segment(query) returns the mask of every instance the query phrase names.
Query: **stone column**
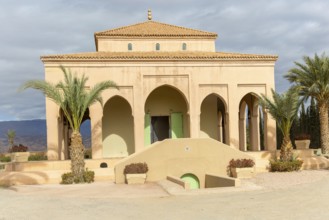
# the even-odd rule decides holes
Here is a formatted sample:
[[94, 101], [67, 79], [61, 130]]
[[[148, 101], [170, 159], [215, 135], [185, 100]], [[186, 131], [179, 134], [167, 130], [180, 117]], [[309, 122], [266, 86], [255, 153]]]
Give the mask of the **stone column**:
[[[265, 137], [265, 141], [266, 145], [268, 151], [274, 151], [277, 149], [276, 134], [276, 121], [270, 116], [266, 112], [266, 119], [264, 125], [265, 129], [266, 128], [264, 132]], [[265, 119], [265, 116], [264, 117]]]
[[223, 129], [222, 125], [223, 119], [222, 114], [219, 110], [218, 112], [218, 140], [223, 143]]
[[246, 131], [245, 126], [246, 128], [246, 122], [244, 117], [241, 117], [240, 113], [239, 116], [240, 114], [239, 119], [239, 148], [241, 151], [245, 151], [247, 150], [246, 147]]
[[224, 143], [228, 145], [230, 145], [230, 127], [229, 114], [227, 113], [225, 113], [224, 122]]
[[93, 104], [89, 109], [89, 113], [91, 125], [91, 138], [92, 158], [95, 159], [103, 158], [102, 129], [103, 107], [98, 103]]
[[62, 140], [62, 138], [59, 132], [59, 130], [63, 129], [59, 126], [59, 109], [57, 105], [55, 103], [48, 99], [46, 99], [46, 115], [47, 135], [47, 152], [48, 160], [60, 160], [64, 158], [61, 154], [61, 148], [60, 150], [61, 145], [60, 140]]
[[251, 117], [250, 130], [249, 129], [250, 135], [250, 143], [252, 151], [258, 151], [260, 150], [260, 146], [259, 129], [259, 122], [258, 111], [251, 113]]
[[140, 111], [136, 110], [134, 114], [134, 134], [135, 148], [135, 152], [138, 152], [144, 149], [145, 148], [144, 139], [144, 117], [145, 115], [143, 111]]

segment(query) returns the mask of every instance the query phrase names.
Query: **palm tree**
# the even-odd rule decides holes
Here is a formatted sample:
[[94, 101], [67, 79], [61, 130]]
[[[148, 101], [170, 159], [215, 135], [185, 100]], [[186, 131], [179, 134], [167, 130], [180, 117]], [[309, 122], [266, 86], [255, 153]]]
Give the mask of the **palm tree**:
[[105, 81], [97, 84], [88, 91], [86, 89], [86, 83], [88, 78], [84, 75], [80, 78], [73, 76], [70, 70], [68, 72], [64, 67], [60, 66], [64, 74], [64, 81], [61, 81], [56, 84], [40, 80], [31, 80], [22, 85], [21, 90], [31, 88], [39, 90], [45, 94], [45, 96], [53, 101], [61, 108], [73, 131], [71, 135], [70, 158], [71, 156], [71, 168], [75, 183], [84, 182], [83, 175], [85, 167], [84, 158], [84, 148], [80, 131], [80, 127], [86, 110], [93, 104], [97, 102], [102, 103], [101, 92], [112, 87], [117, 88], [116, 84], [111, 81]]
[[324, 53], [319, 57], [316, 53], [313, 59], [307, 56], [302, 57], [305, 64], [295, 62], [296, 67], [289, 70], [289, 72], [285, 76], [289, 81], [295, 84], [294, 86], [299, 90], [299, 94], [306, 100], [310, 97], [314, 97], [317, 103], [319, 111], [320, 124], [321, 138], [321, 144], [322, 152], [326, 154], [329, 153], [329, 134], [328, 121], [329, 99], [329, 58]]
[[298, 92], [290, 88], [285, 94], [279, 94], [272, 90], [272, 94], [273, 100], [269, 99], [264, 95], [262, 95], [262, 99], [260, 101], [261, 105], [270, 113], [272, 117], [276, 120], [278, 128], [279, 128], [283, 135], [283, 140], [281, 146], [280, 155], [280, 159], [284, 161], [289, 161], [292, 157], [292, 143], [290, 137], [290, 130], [294, 121], [296, 117], [300, 102], [299, 103], [299, 99]]
[[14, 145], [14, 140], [16, 136], [16, 134], [15, 130], [8, 130], [7, 132], [7, 136], [9, 147], [9, 151], [11, 151]]

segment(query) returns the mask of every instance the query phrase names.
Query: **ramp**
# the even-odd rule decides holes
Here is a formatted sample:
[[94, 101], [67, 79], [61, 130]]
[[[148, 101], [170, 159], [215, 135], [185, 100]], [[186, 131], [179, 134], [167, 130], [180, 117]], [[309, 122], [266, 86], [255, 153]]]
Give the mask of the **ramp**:
[[221, 176], [228, 176], [227, 171], [227, 167], [231, 159], [240, 159], [245, 158], [250, 159], [254, 159], [253, 157], [247, 154], [213, 139], [207, 138], [194, 139], [190, 138], [182, 138], [178, 139], [167, 139], [163, 141], [154, 143], [143, 150], [132, 155], [118, 162], [115, 166], [115, 183], [125, 183], [125, 177], [123, 173], [125, 166], [131, 163], [145, 162], [148, 164], [149, 170], [147, 174], [147, 181], [157, 181], [165, 179], [169, 176], [182, 177], [183, 175], [190, 174], [194, 175], [199, 179], [201, 188], [204, 188], [205, 184], [205, 177], [207, 173], [211, 173]]

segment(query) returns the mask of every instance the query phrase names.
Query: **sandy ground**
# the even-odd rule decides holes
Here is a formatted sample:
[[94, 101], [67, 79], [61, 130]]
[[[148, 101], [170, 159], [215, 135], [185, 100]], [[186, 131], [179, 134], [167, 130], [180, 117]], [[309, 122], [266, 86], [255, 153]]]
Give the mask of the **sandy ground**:
[[195, 190], [185, 190], [172, 183], [165, 181], [136, 186], [116, 185], [110, 182], [101, 182], [90, 184], [65, 186], [59, 185], [19, 186], [7, 188], [0, 188], [0, 220], [19, 219], [115, 219], [196, 219], [314, 219], [329, 219], [329, 212], [327, 206], [329, 199], [329, 171], [325, 170], [305, 171], [290, 173], [267, 173], [259, 174], [254, 178], [242, 181], [242, 186], [237, 188], [219, 188]]

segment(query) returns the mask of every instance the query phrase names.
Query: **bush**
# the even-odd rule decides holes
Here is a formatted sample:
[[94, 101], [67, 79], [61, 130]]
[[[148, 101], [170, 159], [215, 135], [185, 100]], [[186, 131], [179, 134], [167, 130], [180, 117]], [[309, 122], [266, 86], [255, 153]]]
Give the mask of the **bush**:
[[229, 163], [229, 167], [234, 168], [241, 168], [252, 167], [256, 164], [255, 163], [252, 159], [235, 159], [237, 160], [232, 159]]
[[131, 163], [133, 164], [126, 165], [124, 170], [124, 174], [132, 174], [147, 173], [148, 171], [148, 167], [146, 163]]
[[27, 152], [28, 151], [28, 147], [21, 144], [17, 145], [19, 146], [16, 145], [12, 147], [9, 151], [10, 153], [17, 152]]
[[61, 184], [73, 184], [74, 182], [74, 177], [72, 172], [70, 172], [62, 174], [61, 178], [62, 178]]
[[88, 183], [94, 182], [95, 172], [93, 171], [91, 171], [87, 169], [86, 170], [83, 175], [84, 179], [85, 182]]
[[39, 153], [33, 154], [28, 157], [28, 161], [37, 161], [48, 160], [47, 155], [43, 152]]
[[312, 137], [308, 134], [303, 133], [301, 134], [297, 134], [294, 136], [294, 140], [310, 140], [311, 138]]
[[[78, 183], [80, 182], [75, 180], [72, 172], [70, 172], [62, 174], [62, 181], [59, 183], [64, 184], [69, 184]], [[83, 174], [84, 181], [85, 183], [89, 183], [94, 182], [95, 172], [90, 170], [86, 169]]]
[[292, 160], [288, 161], [276, 160], [270, 160], [270, 171], [273, 172], [289, 172], [296, 171], [300, 170], [301, 166], [302, 166], [303, 162], [302, 160]]
[[11, 162], [11, 157], [9, 156], [5, 156], [7, 155], [0, 154], [0, 162]]

